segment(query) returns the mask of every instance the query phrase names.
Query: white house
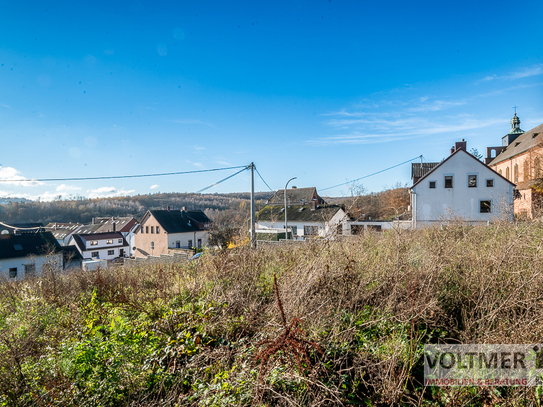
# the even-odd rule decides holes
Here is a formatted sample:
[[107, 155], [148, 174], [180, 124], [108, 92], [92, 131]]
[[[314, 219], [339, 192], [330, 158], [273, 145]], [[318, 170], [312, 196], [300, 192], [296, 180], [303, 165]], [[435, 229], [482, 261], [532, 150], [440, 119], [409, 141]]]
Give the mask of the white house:
[[10, 234], [4, 233], [0, 234], [0, 277], [11, 279], [21, 279], [25, 277], [38, 275], [43, 272], [46, 267], [50, 267], [57, 270], [63, 270], [63, 254], [60, 246], [53, 235], [49, 232], [40, 232], [36, 233]]
[[485, 223], [499, 218], [508, 220], [513, 218], [514, 184], [493, 170], [466, 151], [466, 141], [455, 143], [455, 147], [451, 150], [451, 155], [417, 180], [411, 188], [411, 197], [413, 228], [421, 228], [441, 224], [454, 219], [472, 224]]
[[84, 259], [105, 260], [112, 260], [118, 258], [123, 258], [129, 256], [129, 247], [127, 241], [120, 232], [109, 232], [104, 233], [84, 234], [73, 234], [73, 240], [78, 250]]
[[[289, 205], [287, 208], [287, 226], [294, 240], [303, 240], [307, 238], [321, 237], [328, 238], [341, 233], [338, 229], [342, 222], [349, 218], [341, 205], [317, 205], [317, 201], [313, 201], [311, 205]], [[276, 205], [267, 205], [255, 215], [257, 224], [256, 233], [261, 236], [277, 234], [277, 231], [284, 232], [285, 221], [284, 206]], [[273, 238], [265, 240], [277, 240]]]

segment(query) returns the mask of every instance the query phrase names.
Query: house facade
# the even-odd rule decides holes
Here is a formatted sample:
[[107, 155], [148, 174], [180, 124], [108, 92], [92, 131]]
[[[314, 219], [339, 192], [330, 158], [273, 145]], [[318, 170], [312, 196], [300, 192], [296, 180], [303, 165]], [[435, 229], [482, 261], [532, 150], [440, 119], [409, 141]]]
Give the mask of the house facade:
[[516, 191], [514, 203], [514, 215], [525, 218], [532, 218], [542, 210], [541, 194], [537, 193], [533, 188], [543, 176], [543, 124], [525, 132], [520, 127], [520, 119], [515, 115], [511, 121], [511, 131], [502, 138], [502, 146], [496, 147], [488, 147], [486, 161], [488, 166], [516, 185]]
[[135, 248], [135, 257], [139, 257], [156, 256], [162, 254], [168, 254], [173, 249], [185, 249], [200, 248], [209, 244], [209, 233], [208, 229], [212, 222], [201, 210], [187, 210], [184, 208], [180, 210], [149, 210], [144, 216], [134, 236]]
[[7, 233], [0, 234], [0, 278], [13, 279], [19, 279], [39, 275], [48, 267], [58, 270], [63, 270], [63, 253], [60, 246], [52, 234], [48, 232], [39, 232], [37, 233], [11, 234]]
[[[342, 222], [349, 218], [342, 206], [338, 205], [318, 205], [316, 200], [309, 205], [287, 205], [287, 225], [290, 239], [297, 240], [303, 240], [316, 237], [329, 238], [341, 233], [338, 229]], [[273, 234], [281, 234], [284, 239], [285, 215], [285, 210], [284, 205], [267, 205], [256, 214], [256, 230], [257, 236], [264, 240], [281, 240], [273, 238]]]
[[105, 232], [107, 233], [84, 234], [73, 234], [73, 240], [83, 259], [104, 260], [112, 260], [129, 256], [129, 247], [127, 242], [121, 233], [117, 232]]
[[466, 151], [466, 141], [455, 143], [450, 156], [433, 168], [418, 180], [410, 189], [413, 227], [420, 228], [443, 224], [453, 220], [458, 220], [472, 224], [485, 223], [498, 219], [512, 220], [513, 213], [514, 184]]

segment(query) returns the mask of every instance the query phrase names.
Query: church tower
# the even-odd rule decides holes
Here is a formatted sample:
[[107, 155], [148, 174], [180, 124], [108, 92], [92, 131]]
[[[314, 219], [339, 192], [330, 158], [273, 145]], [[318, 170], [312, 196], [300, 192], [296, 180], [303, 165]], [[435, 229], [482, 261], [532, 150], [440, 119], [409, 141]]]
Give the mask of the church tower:
[[520, 128], [520, 124], [521, 122], [515, 111], [514, 116], [511, 121], [511, 129], [509, 133], [502, 138], [502, 145], [505, 147], [509, 145], [519, 136], [525, 132]]

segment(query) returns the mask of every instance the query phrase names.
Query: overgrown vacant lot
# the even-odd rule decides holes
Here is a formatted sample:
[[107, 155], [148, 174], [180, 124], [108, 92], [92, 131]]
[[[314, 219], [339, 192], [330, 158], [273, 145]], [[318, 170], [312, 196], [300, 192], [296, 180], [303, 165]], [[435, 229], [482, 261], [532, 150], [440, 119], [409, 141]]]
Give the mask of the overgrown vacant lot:
[[[344, 404], [391, 405], [524, 405], [538, 405], [541, 388], [426, 388], [422, 386], [422, 345], [428, 343], [543, 343], [543, 226], [535, 223], [514, 225], [500, 224], [490, 227], [452, 226], [448, 228], [373, 234], [351, 240], [226, 251], [202, 256], [201, 260], [182, 265], [135, 269], [115, 269], [90, 273], [50, 274], [34, 280], [2, 283], [0, 291], [0, 402], [6, 405], [67, 406], [183, 405], [214, 406], [249, 405], [340, 405]], [[277, 278], [278, 303], [273, 276]]]

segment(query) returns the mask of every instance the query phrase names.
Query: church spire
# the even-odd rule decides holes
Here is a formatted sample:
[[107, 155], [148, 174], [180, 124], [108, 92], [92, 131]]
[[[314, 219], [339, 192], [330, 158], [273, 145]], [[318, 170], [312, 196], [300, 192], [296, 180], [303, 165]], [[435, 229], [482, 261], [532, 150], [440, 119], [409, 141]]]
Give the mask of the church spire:
[[507, 134], [521, 134], [525, 132], [520, 128], [520, 124], [521, 122], [515, 111], [514, 117], [511, 120], [511, 131]]
[[517, 137], [524, 133], [524, 132], [520, 127], [520, 123], [521, 123], [520, 119], [517, 115], [516, 113], [516, 109], [517, 107], [515, 105], [515, 112], [513, 117], [511, 120], [511, 129], [509, 133], [503, 137], [502, 138], [502, 144], [505, 148], [506, 147], [512, 143]]

